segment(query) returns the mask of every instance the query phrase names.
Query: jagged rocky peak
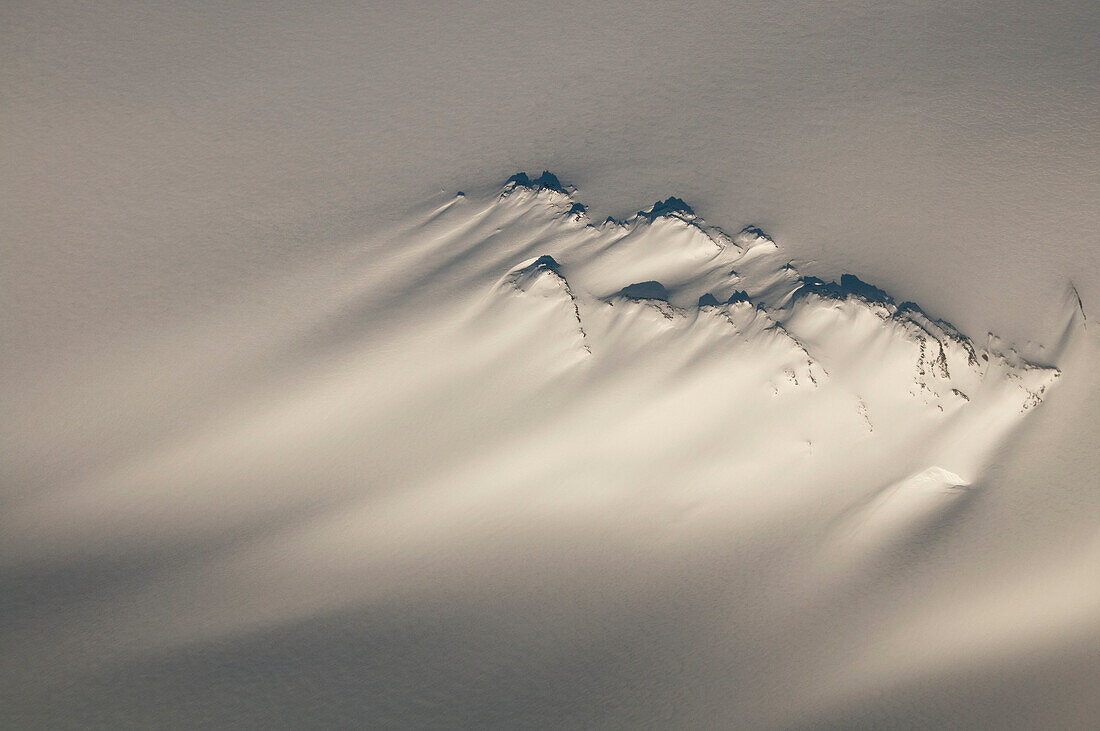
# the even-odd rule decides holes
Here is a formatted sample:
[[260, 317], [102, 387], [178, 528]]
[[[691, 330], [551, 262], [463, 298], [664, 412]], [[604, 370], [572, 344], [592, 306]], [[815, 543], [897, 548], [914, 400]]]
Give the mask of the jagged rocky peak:
[[562, 184], [557, 176], [550, 172], [544, 170], [542, 174], [535, 178], [529, 177], [526, 172], [519, 172], [509, 178], [505, 184], [505, 189], [525, 188], [536, 191], [545, 190], [556, 192], [568, 195], [573, 192], [572, 186], [567, 187]]
[[968, 347], [970, 346], [968, 339], [950, 323], [942, 319], [934, 318], [926, 313], [916, 302], [906, 301], [897, 306], [896, 317], [908, 320], [927, 330], [939, 329], [946, 336], [954, 340], [965, 341]]
[[659, 217], [692, 218], [696, 218], [696, 213], [686, 202], [676, 196], [671, 196], [665, 200], [654, 203], [650, 209], [638, 212], [639, 216], [649, 219], [651, 221]]
[[724, 302], [719, 300], [715, 295], [709, 292], [701, 296], [698, 303], [698, 307], [710, 306], [733, 305], [741, 303], [749, 303], [750, 299], [748, 295], [745, 291], [742, 290], [733, 292], [731, 296]]
[[568, 285], [562, 273], [560, 264], [551, 255], [543, 255], [535, 259], [526, 261], [511, 270], [505, 278], [504, 282], [521, 292], [528, 292], [534, 289], [548, 287], [554, 289], [562, 289], [569, 291]]
[[842, 300], [855, 297], [871, 303], [876, 303], [892, 305], [894, 301], [890, 295], [881, 289], [863, 281], [853, 274], [842, 274], [840, 284], [834, 281], [826, 282], [816, 277], [810, 276], [801, 278], [799, 288], [794, 295], [796, 300], [811, 294], [815, 294], [826, 298]]
[[533, 263], [529, 265], [529, 268], [542, 269], [548, 269], [560, 274], [560, 265], [551, 255], [542, 255], [536, 259]]
[[627, 299], [640, 300], [655, 300], [667, 302], [669, 298], [669, 292], [660, 282], [654, 281], [648, 281], [631, 284], [625, 287], [616, 294]]
[[773, 247], [778, 248], [773, 239], [759, 227], [752, 225], [745, 227], [733, 237], [733, 241], [739, 246], [745, 249], [749, 249], [759, 245], [769, 245]]
[[698, 307], [715, 307], [720, 306], [721, 303], [712, 293], [708, 292], [701, 296], [698, 301]]

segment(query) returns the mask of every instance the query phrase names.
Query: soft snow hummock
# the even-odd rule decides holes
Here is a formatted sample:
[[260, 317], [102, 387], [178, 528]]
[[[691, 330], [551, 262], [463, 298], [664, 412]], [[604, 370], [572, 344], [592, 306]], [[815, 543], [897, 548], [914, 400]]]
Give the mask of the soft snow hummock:
[[[936, 668], [936, 650], [893, 662], [888, 653], [922, 642], [892, 639], [896, 611], [875, 587], [892, 584], [912, 556], [932, 550], [983, 490], [983, 469], [1061, 377], [1057, 369], [1030, 363], [991, 337], [976, 340], [849, 273], [832, 283], [798, 270], [766, 232], [750, 227], [732, 236], [707, 226], [684, 201], [672, 197], [624, 221], [591, 222], [573, 190], [545, 174], [513, 177], [501, 190], [438, 201], [349, 259], [342, 271], [298, 287], [296, 312], [274, 318], [242, 303], [238, 331], [249, 333], [191, 379], [151, 381], [138, 362], [133, 381], [150, 397], [124, 407], [103, 402], [101, 421], [67, 427], [70, 441], [99, 429], [106, 445], [127, 422], [153, 424], [56, 484], [25, 492], [5, 508], [0, 556], [9, 575], [52, 576], [66, 602], [48, 612], [25, 612], [24, 630], [3, 650], [8, 662], [26, 665], [25, 681], [4, 693], [31, 720], [53, 702], [87, 711], [90, 721], [183, 724], [251, 719], [415, 725], [632, 724], [785, 726], [844, 716], [862, 696]], [[178, 356], [217, 351], [214, 332]], [[43, 670], [61, 664], [71, 673], [58, 681]]]

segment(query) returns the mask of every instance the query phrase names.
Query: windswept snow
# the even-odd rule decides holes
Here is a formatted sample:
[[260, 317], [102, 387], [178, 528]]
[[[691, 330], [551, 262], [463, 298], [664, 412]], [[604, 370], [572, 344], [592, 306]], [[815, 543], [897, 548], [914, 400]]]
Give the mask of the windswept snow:
[[[436, 201], [326, 274], [325, 286], [288, 292], [300, 307], [290, 319], [240, 315], [257, 332], [233, 354], [200, 363], [204, 381], [149, 385], [156, 397], [118, 405], [100, 400], [101, 422], [63, 427], [69, 441], [154, 414], [143, 440], [100, 461], [69, 464], [70, 478], [7, 501], [0, 547], [6, 572], [81, 571], [81, 566], [153, 566], [99, 581], [44, 617], [27, 615], [25, 630], [5, 643], [6, 673], [26, 662], [28, 678], [66, 656], [76, 676], [94, 678], [105, 661], [115, 674], [82, 687], [132, 683], [160, 658], [357, 613], [409, 634], [408, 612], [444, 623], [423, 636], [468, 631], [426, 612], [436, 601], [478, 617], [498, 603], [514, 612], [501, 655], [468, 654], [429, 672], [442, 696], [421, 698], [408, 723], [443, 718], [486, 682], [502, 682], [493, 662], [543, 679], [557, 652], [569, 668], [612, 625], [617, 633], [683, 624], [683, 633], [720, 631], [698, 655], [707, 679], [680, 699], [679, 709], [716, 708], [710, 696], [732, 683], [736, 699], [711, 721], [753, 720], [768, 725], [802, 722], [849, 692], [821, 683], [862, 630], [843, 619], [845, 591], [938, 536], [981, 487], [984, 470], [1013, 429], [1038, 407], [1061, 375], [1054, 367], [1030, 363], [992, 337], [984, 344], [849, 273], [832, 282], [800, 270], [764, 231], [750, 226], [732, 236], [710, 227], [682, 199], [668, 198], [623, 221], [591, 222], [575, 190], [548, 172], [533, 178], [521, 172], [499, 189]], [[364, 708], [406, 708], [420, 681], [394, 673], [417, 642], [393, 639], [393, 647], [366, 647]], [[651, 663], [676, 651], [661, 643], [649, 658], [601, 661], [619, 684], [633, 662]], [[20, 703], [45, 703], [52, 688], [30, 687]], [[190, 347], [216, 349], [217, 335], [198, 335]], [[515, 711], [500, 718], [531, 722], [549, 717]], [[814, 617], [833, 623], [836, 636], [823, 637]], [[760, 700], [776, 692], [788, 697], [783, 709]], [[786, 625], [805, 656], [780, 640]], [[475, 623], [470, 636], [493, 637], [494, 630]], [[91, 632], [106, 644], [95, 649], [83, 644]], [[675, 646], [680, 631], [654, 635]], [[658, 702], [677, 708], [667, 686]], [[16, 461], [13, 474], [33, 472]]]

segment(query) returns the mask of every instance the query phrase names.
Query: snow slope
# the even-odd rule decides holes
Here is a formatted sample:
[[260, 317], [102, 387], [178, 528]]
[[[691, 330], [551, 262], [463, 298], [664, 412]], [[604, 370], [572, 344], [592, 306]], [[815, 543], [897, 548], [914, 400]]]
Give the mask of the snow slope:
[[[787, 725], [845, 722], [863, 681], [899, 666], [875, 651], [861, 610], [884, 599], [875, 582], [891, 584], [913, 556], [934, 548], [977, 500], [993, 458], [1062, 378], [1055, 365], [1030, 363], [992, 336], [979, 342], [850, 274], [832, 283], [801, 272], [769, 235], [752, 226], [732, 236], [708, 226], [683, 200], [668, 198], [626, 220], [591, 221], [573, 189], [548, 173], [515, 176], [499, 189], [437, 200], [355, 253], [279, 283], [284, 305], [273, 315], [264, 292], [254, 292], [198, 330], [173, 332], [129, 361], [128, 399], [105, 387], [59, 383], [53, 397], [28, 396], [14, 408], [54, 430], [50, 444], [4, 442], [8, 483], [0, 556], [8, 593], [4, 696], [16, 719], [44, 719], [54, 707], [110, 722], [223, 722], [304, 711], [303, 677], [341, 678], [351, 696], [297, 722], [430, 723], [457, 716], [475, 724], [634, 722]], [[1055, 629], [1075, 637], [1098, 615], [1095, 586], [1076, 584], [1069, 565], [1063, 588], [1075, 612]], [[1052, 362], [1086, 336], [1080, 302]], [[933, 643], [906, 656], [923, 672], [944, 658]], [[654, 672], [670, 661], [681, 669], [672, 681], [646, 690]], [[67, 456], [43, 471], [49, 451], [68, 446]], [[364, 654], [338, 650], [346, 634]]]

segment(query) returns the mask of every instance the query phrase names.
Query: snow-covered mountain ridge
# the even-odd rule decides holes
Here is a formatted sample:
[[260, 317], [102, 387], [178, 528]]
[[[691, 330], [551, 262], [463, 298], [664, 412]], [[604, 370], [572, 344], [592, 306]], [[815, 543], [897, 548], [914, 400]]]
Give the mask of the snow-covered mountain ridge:
[[992, 336], [981, 346], [911, 302], [900, 302], [850, 273], [831, 283], [799, 272], [769, 235], [751, 225], [732, 236], [706, 224], [686, 202], [672, 196], [625, 220], [591, 221], [573, 189], [547, 171], [535, 179], [520, 172], [499, 189], [479, 196], [456, 195], [411, 221], [385, 248], [368, 298], [383, 302], [403, 323], [379, 352], [400, 351], [405, 366], [375, 374], [377, 381], [402, 386], [390, 394], [447, 393], [449, 403], [470, 403], [469, 410], [427, 409], [431, 437], [454, 459], [435, 467], [437, 485], [490, 484], [518, 497], [537, 485], [559, 485], [539, 500], [573, 494], [586, 500], [635, 499], [658, 484], [664, 497], [717, 519], [724, 511], [707, 512], [707, 500], [756, 501], [755, 495], [783, 496], [783, 505], [826, 499], [841, 513], [854, 497], [922, 475], [952, 474], [957, 483], [976, 484], [989, 457], [1060, 376], [1056, 369], [1030, 363]]
[[[221, 530], [322, 500], [369, 504], [386, 494], [399, 503], [433, 494], [474, 506], [504, 498], [524, 513], [550, 502], [570, 514], [594, 500], [660, 511], [643, 496], [655, 492], [704, 522], [726, 520], [733, 505], [742, 519], [766, 520], [802, 504], [839, 516], [870, 494], [930, 470], [976, 485], [991, 454], [1059, 378], [1058, 370], [1029, 363], [994, 339], [978, 346], [951, 326], [849, 274], [829, 283], [797, 271], [773, 239], [751, 226], [732, 236], [708, 225], [682, 199], [668, 198], [624, 221], [591, 222], [573, 190], [548, 172], [534, 179], [522, 173], [482, 196], [458, 194], [415, 214], [319, 289], [306, 283], [293, 318], [265, 319], [246, 349], [226, 350], [215, 330], [201, 336], [193, 349], [240, 354], [201, 367], [201, 380], [181, 376], [179, 394], [159, 386], [162, 402], [196, 404], [152, 423], [147, 403], [86, 405], [115, 415], [121, 457], [77, 473], [62, 502], [46, 491], [11, 507], [5, 552], [11, 557], [77, 549], [83, 536], [108, 535], [121, 544], [180, 529], [175, 515], [197, 511], [197, 523]], [[214, 513], [204, 508], [213, 495], [233, 495], [232, 502]], [[149, 442], [139, 449], [125, 430], [128, 423]], [[431, 531], [413, 531], [401, 540], [431, 541]], [[309, 491], [295, 480], [312, 474]], [[214, 405], [205, 394], [224, 394]]]
[[[882, 580], [909, 586], [905, 567], [946, 543], [982, 500], [996, 495], [986, 478], [1011, 432], [1050, 395], [1059, 371], [1029, 363], [993, 338], [982, 344], [849, 273], [830, 283], [798, 270], [765, 232], [750, 226], [732, 236], [706, 224], [683, 199], [668, 198], [626, 220], [591, 221], [575, 191], [546, 172], [476, 194], [438, 197], [336, 259], [289, 275], [200, 322], [85, 370], [87, 381], [56, 382], [33, 407], [52, 439], [11, 453], [12, 494], [0, 530], [0, 567], [16, 579], [70, 569], [136, 567], [103, 597], [95, 581], [64, 583], [67, 600], [36, 621], [53, 639], [44, 649], [30, 631], [8, 642], [11, 677], [40, 678], [59, 663], [92, 677], [105, 657], [137, 675], [119, 684], [141, 686], [146, 659], [351, 612], [407, 612], [437, 602], [481, 616], [502, 603], [531, 622], [515, 641], [516, 657], [542, 657], [528, 641], [556, 646], [561, 635], [589, 641], [604, 635], [603, 618], [656, 601], [671, 613], [640, 620], [674, 628], [694, 617], [716, 670], [693, 676], [702, 686], [728, 692], [728, 662], [763, 637], [776, 670], [751, 666], [751, 674], [773, 690], [799, 689], [790, 707], [760, 710], [764, 725], [791, 726], [879, 678], [873, 662], [908, 640], [892, 636], [891, 616], [851, 599]], [[371, 697], [402, 706], [417, 687], [381, 673]], [[1078, 343], [1084, 315], [1077, 300], [1063, 343]], [[460, 686], [478, 664], [460, 661], [445, 676]], [[28, 680], [29, 708], [55, 691]], [[868, 621], [876, 622], [874, 651], [863, 657]], [[833, 682], [832, 668], [872, 663]], [[761, 693], [739, 690], [738, 715]], [[39, 467], [57, 453], [68, 456], [53, 472]], [[86, 636], [102, 637], [104, 650], [84, 651]], [[157, 571], [143, 571], [149, 556], [164, 557]], [[436, 717], [465, 693], [440, 699]], [[126, 373], [105, 385], [98, 373]], [[1078, 632], [1073, 616], [1058, 626]]]
[[[533, 179], [522, 172], [510, 178], [493, 206], [521, 208], [544, 206], [548, 215], [584, 226], [580, 233], [564, 223], [542, 258], [521, 262], [504, 278], [521, 293], [531, 290], [516, 283], [521, 274], [528, 278], [541, 271], [557, 284], [544, 294], [556, 291], [569, 298], [580, 329], [585, 326], [577, 300], [584, 302], [587, 316], [601, 319], [600, 303], [613, 307], [634, 303], [650, 307], [678, 326], [689, 330], [702, 318], [720, 317], [741, 333], [754, 322], [771, 337], [789, 340], [790, 346], [805, 356], [807, 370], [816, 362], [802, 338], [828, 361], [843, 357], [842, 349], [831, 346], [829, 332], [863, 330], [857, 337], [870, 341], [887, 336], [896, 348], [912, 348], [912, 382], [906, 393], [935, 405], [939, 410], [970, 401], [970, 392], [979, 391], [984, 383], [1005, 379], [1017, 387], [1022, 412], [1039, 404], [1046, 389], [1059, 375], [1056, 369], [1030, 364], [1011, 349], [1002, 349], [992, 333], [985, 346], [977, 346], [947, 322], [930, 317], [914, 302], [897, 303], [889, 294], [851, 274], [842, 274], [839, 283], [801, 275], [772, 239], [759, 228], [748, 226], [733, 237], [705, 224], [685, 201], [671, 196], [625, 221], [588, 222], [585, 206], [575, 199], [575, 191], [548, 171]], [[653, 277], [645, 281], [626, 281], [644, 276]]]

